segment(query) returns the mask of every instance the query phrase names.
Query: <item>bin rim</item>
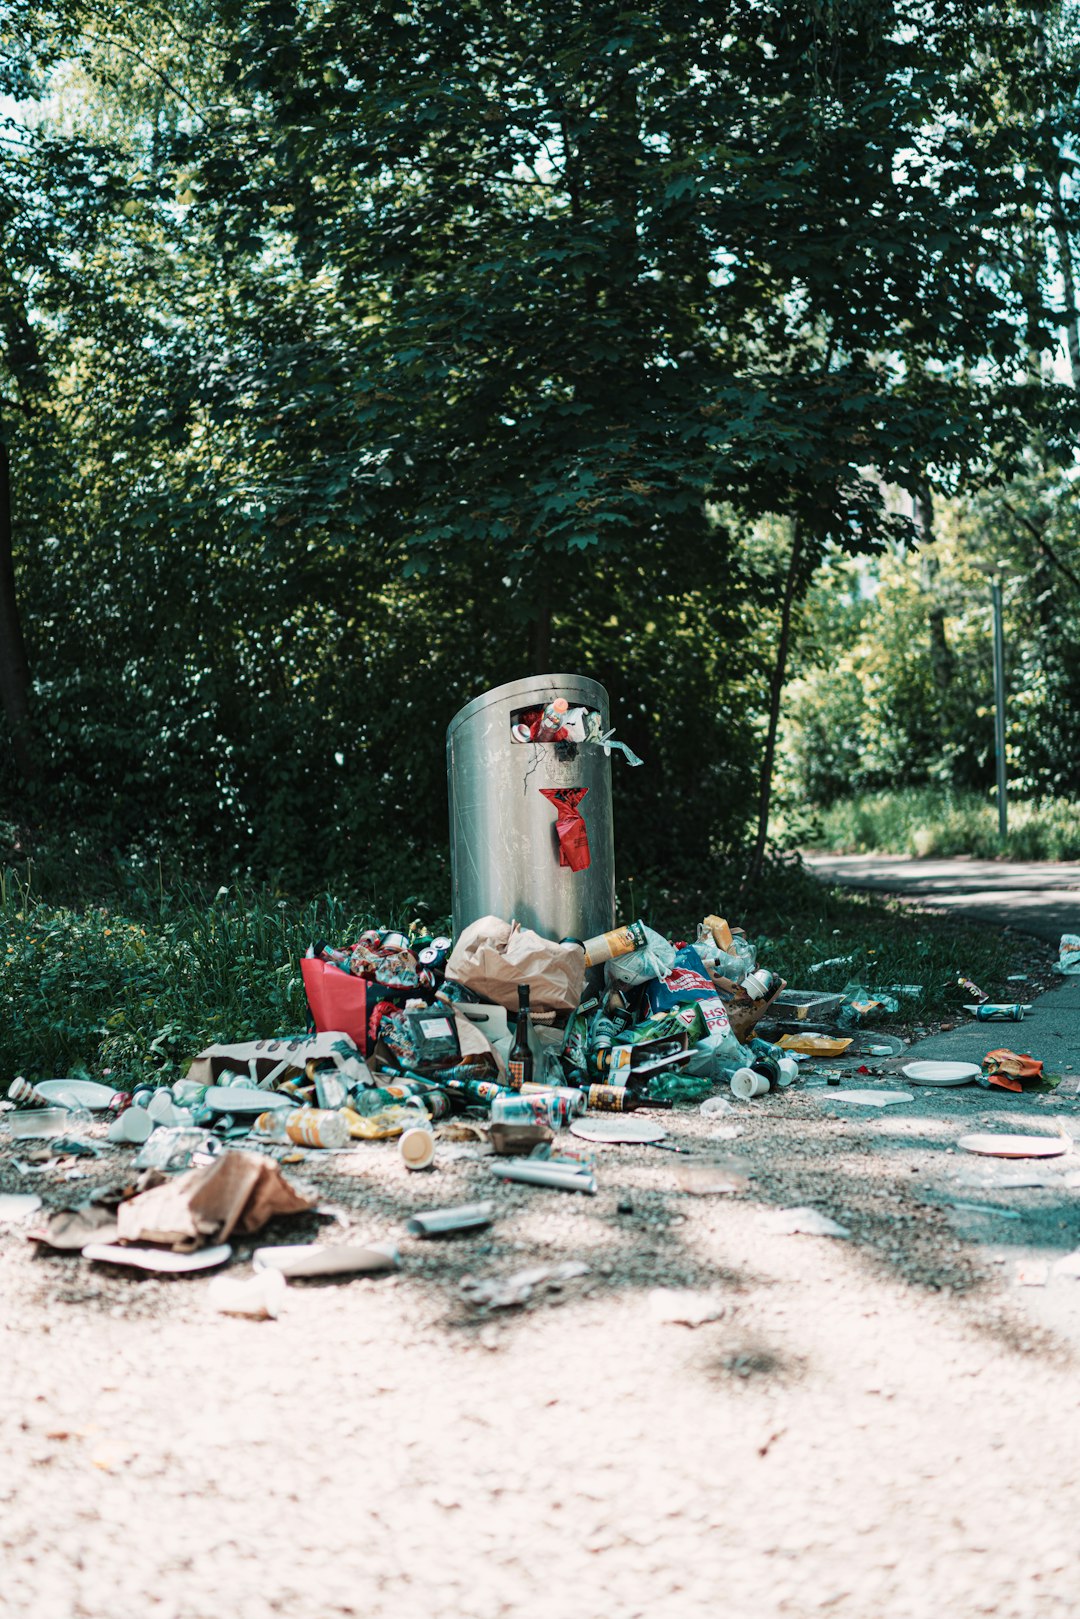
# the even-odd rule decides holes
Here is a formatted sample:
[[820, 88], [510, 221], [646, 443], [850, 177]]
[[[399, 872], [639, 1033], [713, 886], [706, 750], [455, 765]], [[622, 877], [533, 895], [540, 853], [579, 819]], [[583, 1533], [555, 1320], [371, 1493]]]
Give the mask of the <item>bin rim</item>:
[[572, 695], [583, 705], [602, 710], [608, 703], [608, 691], [593, 677], [564, 673], [547, 673], [518, 678], [485, 692], [471, 700], [454, 715], [447, 727], [447, 741], [466, 722], [487, 707], [517, 697], [527, 697], [534, 694], [537, 687], [552, 685], [559, 687], [558, 695]]

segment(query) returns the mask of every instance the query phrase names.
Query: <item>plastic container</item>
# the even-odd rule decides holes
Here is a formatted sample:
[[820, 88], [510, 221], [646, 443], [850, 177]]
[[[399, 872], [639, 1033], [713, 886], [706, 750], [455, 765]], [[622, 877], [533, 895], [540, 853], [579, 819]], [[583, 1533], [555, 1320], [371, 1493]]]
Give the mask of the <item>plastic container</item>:
[[63, 1107], [40, 1107], [21, 1111], [8, 1111], [5, 1116], [11, 1137], [20, 1138], [43, 1137], [63, 1134], [71, 1129], [72, 1120], [70, 1111]]

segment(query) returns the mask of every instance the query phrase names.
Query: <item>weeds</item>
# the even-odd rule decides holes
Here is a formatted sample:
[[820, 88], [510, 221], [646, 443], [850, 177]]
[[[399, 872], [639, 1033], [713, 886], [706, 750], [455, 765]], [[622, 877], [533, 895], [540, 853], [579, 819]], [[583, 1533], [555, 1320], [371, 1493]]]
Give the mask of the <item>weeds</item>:
[[1061, 861], [1080, 858], [1080, 804], [1064, 799], [1010, 803], [1008, 811], [1009, 834], [1004, 844], [999, 840], [996, 804], [975, 793], [942, 793], [929, 789], [909, 789], [868, 795], [838, 803], [818, 812], [807, 846], [834, 852], [891, 854], [919, 858], [963, 855], [993, 859]]

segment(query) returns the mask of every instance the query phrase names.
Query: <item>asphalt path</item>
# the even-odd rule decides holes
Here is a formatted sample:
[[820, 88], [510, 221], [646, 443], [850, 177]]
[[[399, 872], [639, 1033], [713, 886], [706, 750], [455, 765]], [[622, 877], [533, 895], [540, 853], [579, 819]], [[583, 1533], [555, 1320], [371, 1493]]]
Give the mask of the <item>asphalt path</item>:
[[858, 889], [895, 894], [978, 920], [1012, 927], [1056, 944], [1064, 932], [1080, 933], [1080, 863], [1002, 862], [964, 858], [920, 860], [876, 855], [806, 855], [806, 868], [825, 881]]
[[[1054, 1095], [991, 1093], [970, 1085], [946, 1089], [912, 1084], [913, 1101], [905, 1107], [890, 1108], [881, 1126], [901, 1133], [937, 1130], [950, 1146], [927, 1162], [923, 1182], [926, 1199], [947, 1210], [958, 1241], [985, 1264], [1000, 1266], [1007, 1289], [1030, 1321], [1047, 1329], [1080, 1359], [1080, 1289], [1054, 1271], [1063, 1253], [1075, 1250], [1080, 1232], [1080, 1211], [1073, 1181], [1080, 1149], [1080, 975], [1034, 998], [1032, 1011], [1020, 1024], [967, 1021], [914, 1042], [903, 1055], [887, 1064], [886, 1084], [905, 1085], [904, 1065], [916, 1059], [981, 1064], [989, 1048], [1006, 1047], [1042, 1057], [1048, 1072], [1067, 1076]], [[1058, 943], [1063, 932], [1080, 933], [1080, 864], [1010, 863], [971, 859], [917, 860], [879, 856], [807, 855], [806, 866], [825, 882], [892, 895]], [[972, 1130], [1068, 1136], [1072, 1146], [1064, 1157], [1047, 1160], [1003, 1160], [966, 1154], [954, 1144]]]

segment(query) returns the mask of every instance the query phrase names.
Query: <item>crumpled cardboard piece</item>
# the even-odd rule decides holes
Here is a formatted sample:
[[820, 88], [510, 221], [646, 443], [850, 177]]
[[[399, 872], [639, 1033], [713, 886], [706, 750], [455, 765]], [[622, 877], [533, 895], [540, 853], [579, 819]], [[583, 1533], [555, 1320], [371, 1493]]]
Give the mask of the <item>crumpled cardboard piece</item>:
[[310, 1036], [301, 1036], [291, 1040], [271, 1039], [229, 1044], [223, 1043], [207, 1047], [194, 1058], [186, 1076], [189, 1080], [212, 1087], [225, 1072], [247, 1075], [263, 1089], [273, 1088], [288, 1080], [304, 1076], [307, 1062], [332, 1063], [340, 1067], [360, 1055], [359, 1049], [348, 1034], [340, 1031], [332, 1031]]
[[131, 1243], [159, 1243], [181, 1252], [224, 1241], [235, 1231], [245, 1235], [256, 1231], [275, 1216], [303, 1212], [314, 1207], [319, 1197], [300, 1192], [286, 1179], [276, 1161], [257, 1153], [226, 1151], [208, 1165], [191, 1170], [122, 1204], [117, 1211], [118, 1240]]
[[508, 1010], [517, 1011], [519, 984], [529, 985], [532, 1009], [574, 1011], [581, 999], [585, 971], [584, 953], [579, 944], [557, 944], [528, 929], [488, 915], [464, 928], [446, 964], [446, 976]]
[[166, 1178], [158, 1169], [147, 1169], [134, 1182], [100, 1189], [87, 1198], [51, 1209], [27, 1234], [30, 1238], [60, 1251], [80, 1251], [90, 1243], [115, 1242], [117, 1235], [117, 1209], [124, 1201], [164, 1183]]

